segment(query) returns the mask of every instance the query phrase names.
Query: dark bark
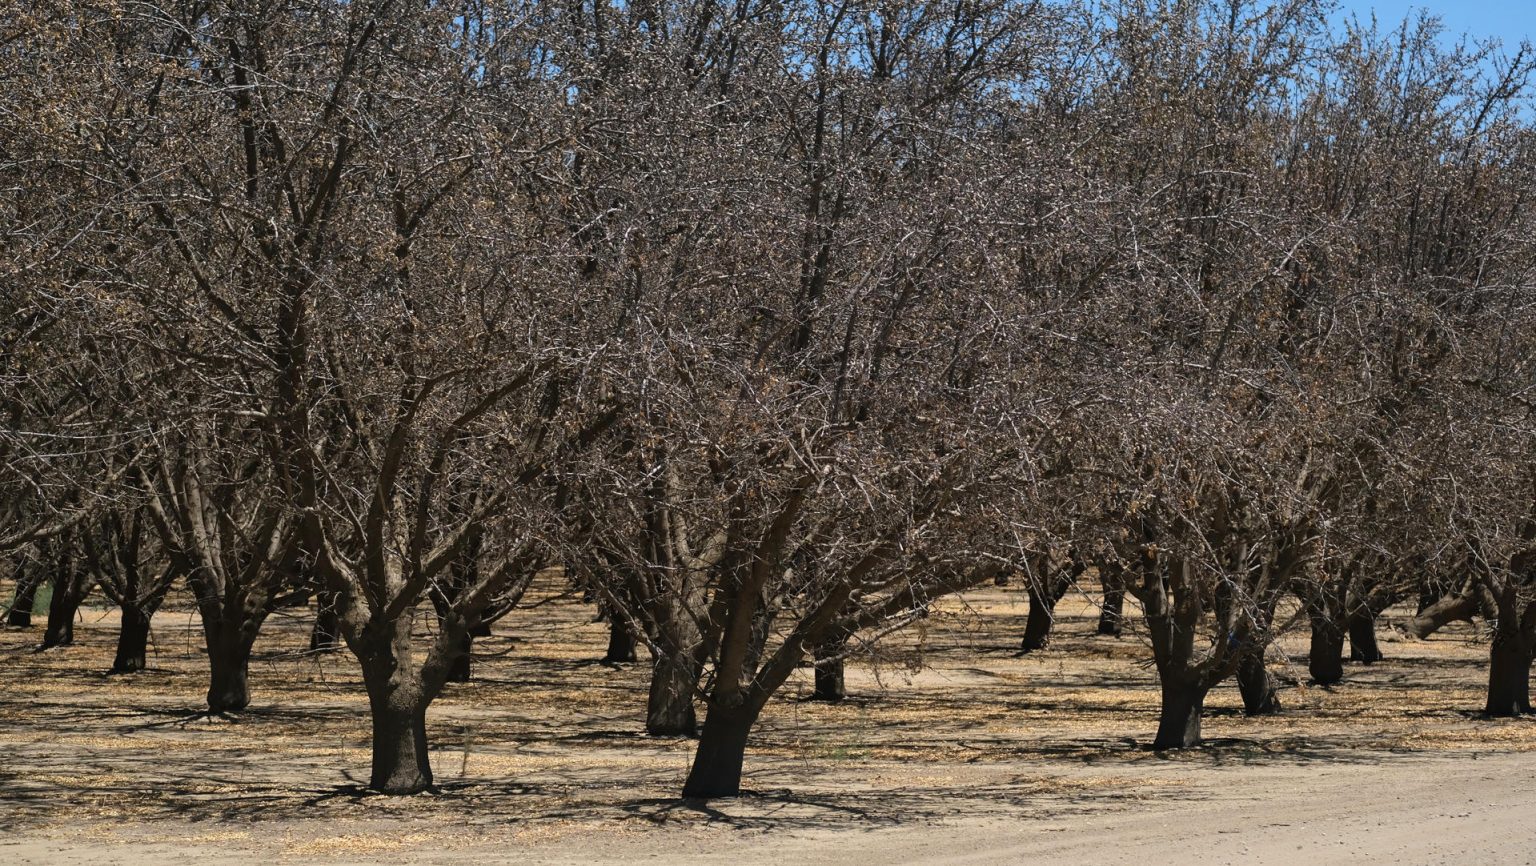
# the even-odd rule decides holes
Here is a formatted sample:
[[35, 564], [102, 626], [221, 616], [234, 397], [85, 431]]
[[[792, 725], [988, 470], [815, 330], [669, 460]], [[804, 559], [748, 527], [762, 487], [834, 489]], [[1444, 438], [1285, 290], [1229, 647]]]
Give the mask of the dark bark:
[[336, 595], [330, 592], [321, 592], [317, 598], [317, 615], [311, 634], [310, 651], [326, 651], [338, 648], [341, 642], [341, 631], [336, 606]]
[[1478, 611], [1480, 606], [1479, 599], [1472, 593], [1463, 592], [1458, 594], [1441, 598], [1425, 607], [1405, 625], [1405, 631], [1413, 637], [1424, 639], [1450, 623], [1458, 621], [1469, 621]]
[[73, 645], [73, 627], [84, 593], [76, 589], [77, 580], [73, 574], [64, 573], [57, 576], [54, 581], [52, 597], [50, 601], [48, 619], [40, 649]]
[[1351, 613], [1348, 622], [1348, 633], [1351, 651], [1350, 656], [1351, 660], [1371, 664], [1382, 660], [1383, 656], [1378, 645], [1375, 629], [1375, 613], [1367, 607], [1360, 607]]
[[1530, 671], [1532, 663], [1532, 652], [1528, 642], [1518, 639], [1500, 639], [1497, 635], [1490, 648], [1490, 668], [1486, 710], [1487, 715], [1502, 717], [1517, 716], [1531, 712], [1530, 691]]
[[412, 795], [432, 788], [433, 780], [425, 722], [426, 710], [440, 690], [460, 639], [467, 637], [468, 624], [459, 618], [441, 620], [443, 629], [423, 665], [414, 664], [409, 618], [386, 624], [371, 620], [357, 628], [349, 623], [343, 610], [343, 624], [349, 646], [358, 659], [369, 698], [373, 729], [370, 789], [389, 795]]
[[1158, 730], [1151, 748], [1157, 750], [1191, 748], [1201, 744], [1201, 720], [1204, 699], [1208, 690], [1199, 684], [1166, 675], [1162, 677], [1161, 688], [1162, 703]]
[[449, 663], [446, 679], [447, 682], [464, 683], [471, 681], [472, 667], [473, 631], [467, 630], [458, 640], [458, 650]]
[[1268, 715], [1278, 713], [1280, 709], [1277, 681], [1264, 662], [1264, 647], [1256, 647], [1247, 653], [1238, 668], [1237, 676], [1240, 693], [1244, 702], [1245, 712], [1249, 715]]
[[1496, 579], [1492, 573], [1482, 575], [1487, 582], [1488, 596], [1496, 606], [1492, 620], [1496, 625], [1490, 647], [1490, 670], [1485, 712], [1491, 716], [1517, 716], [1531, 712], [1530, 691], [1530, 670], [1536, 651], [1536, 601], [1521, 600], [1522, 590], [1529, 587], [1532, 578], [1536, 578], [1536, 548], [1530, 553], [1516, 557], [1513, 570], [1515, 574]]
[[153, 611], [139, 605], [123, 605], [121, 609], [122, 619], [114, 661], [110, 673], [130, 673], [144, 670], [146, 666], [147, 651], [151, 620]]
[[757, 715], [756, 711], [748, 707], [732, 708], [713, 707], [707, 714], [692, 766], [683, 789], [683, 798], [735, 797], [739, 795], [745, 748], [751, 728]]
[[1024, 633], [1021, 643], [1021, 652], [1026, 653], [1042, 649], [1048, 646], [1054, 622], [1054, 607], [1070, 585], [1066, 577], [1062, 576], [1051, 580], [1030, 578], [1027, 582], [1027, 590], [1030, 605]]
[[387, 692], [376, 695], [370, 688], [370, 702], [372, 718], [372, 761], [369, 788], [382, 793], [396, 795], [416, 794], [429, 789], [433, 781], [429, 757], [425, 718], [426, 702], [411, 699], [409, 695]]
[[646, 730], [649, 734], [659, 736], [693, 736], [697, 731], [694, 697], [698, 676], [697, 668], [692, 661], [677, 654], [661, 652], [655, 658], [648, 697]]
[[1105, 589], [1103, 595], [1103, 602], [1097, 627], [1097, 634], [1117, 637], [1121, 636], [1123, 627], [1122, 616], [1124, 596], [1124, 591], [1120, 589]]
[[847, 648], [848, 636], [839, 635], [821, 645], [815, 655], [814, 674], [814, 689], [810, 700], [829, 702], [840, 702], [846, 698], [844, 655]]
[[1191, 747], [1199, 744], [1204, 697], [1211, 687], [1222, 678], [1221, 672], [1211, 668], [1215, 660], [1196, 661], [1195, 632], [1204, 612], [1201, 594], [1191, 590], [1187, 564], [1177, 560], [1170, 561], [1166, 568], [1147, 554], [1139, 565], [1141, 574], [1140, 589], [1134, 589], [1142, 605], [1153, 649], [1162, 697], [1159, 725], [1152, 747], [1159, 750]]
[[1314, 683], [1325, 686], [1339, 683], [1343, 677], [1343, 654], [1344, 632], [1332, 618], [1314, 611], [1311, 615], [1311, 635], [1308, 671]]
[[37, 569], [24, 569], [18, 568], [16, 589], [12, 605], [7, 615], [7, 626], [19, 628], [30, 628], [32, 624], [32, 613], [36, 600], [36, 592], [41, 582], [41, 572]]
[[1441, 600], [1444, 594], [1436, 585], [1427, 582], [1419, 585], [1416, 609], [1416, 615], [1421, 614], [1435, 603]]
[[250, 703], [248, 676], [252, 642], [237, 637], [228, 641], [208, 640], [210, 671], [210, 684], [207, 695], [207, 703], [210, 714], [222, 714], [243, 711]]
[[609, 617], [609, 641], [603, 661], [610, 663], [630, 663], [636, 661], [636, 638], [627, 618], [619, 613], [612, 613]]

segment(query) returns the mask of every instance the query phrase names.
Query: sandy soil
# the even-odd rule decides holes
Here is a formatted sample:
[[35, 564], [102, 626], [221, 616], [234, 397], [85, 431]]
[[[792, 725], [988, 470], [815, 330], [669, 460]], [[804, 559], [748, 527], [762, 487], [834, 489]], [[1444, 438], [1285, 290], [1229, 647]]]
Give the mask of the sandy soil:
[[33, 654], [38, 630], [0, 634], [0, 863], [304, 862], [755, 863], [1276, 862], [1531, 862], [1536, 800], [1536, 721], [1479, 719], [1487, 650], [1475, 630], [1462, 625], [1423, 642], [1384, 639], [1385, 662], [1347, 667], [1346, 682], [1331, 690], [1305, 687], [1304, 634], [1283, 643], [1273, 665], [1289, 681], [1279, 718], [1246, 719], [1234, 686], [1220, 688], [1208, 702], [1207, 749], [1159, 755], [1140, 748], [1155, 728], [1157, 693], [1143, 636], [1097, 637], [1088, 598], [1067, 598], [1052, 648], [1021, 658], [1012, 652], [1027, 604], [1016, 588], [990, 590], [950, 606], [851, 667], [849, 702], [830, 707], [801, 702], [809, 676], [791, 684], [761, 722], [748, 757], [746, 798], [702, 804], [677, 802], [691, 744], [643, 736], [644, 665], [597, 665], [607, 635], [589, 608], [547, 587], [478, 646], [477, 682], [451, 687], [429, 716], [440, 793], [405, 799], [367, 795], [367, 704], [348, 654], [306, 654], [308, 613], [279, 616], [264, 633], [252, 671], [253, 709], [234, 722], [195, 717], [206, 676], [193, 613], [177, 608], [157, 616], [152, 670], [129, 677], [104, 677], [116, 631], [111, 611], [86, 610], [75, 647]]

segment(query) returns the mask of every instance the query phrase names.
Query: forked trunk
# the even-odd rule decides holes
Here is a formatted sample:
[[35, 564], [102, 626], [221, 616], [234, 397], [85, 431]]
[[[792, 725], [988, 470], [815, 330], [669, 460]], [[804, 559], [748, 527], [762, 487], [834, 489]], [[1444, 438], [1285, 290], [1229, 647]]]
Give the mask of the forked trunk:
[[1485, 713], [1490, 716], [1501, 717], [1513, 717], [1531, 712], [1530, 691], [1530, 671], [1532, 663], [1532, 652], [1528, 643], [1517, 638], [1496, 636], [1490, 648], [1490, 672]]
[[[354, 633], [348, 624], [348, 642], [359, 662], [370, 705], [373, 735], [369, 789], [389, 795], [411, 795], [430, 789], [433, 782], [425, 720], [427, 708], [440, 689], [450, 658], [429, 657], [423, 666], [412, 662], [411, 625], [408, 617], [387, 625], [370, 622]], [[464, 622], [444, 621], [444, 629], [466, 629]], [[447, 636], [457, 638], [451, 631]]]
[[646, 731], [654, 736], [692, 736], [698, 731], [694, 705], [694, 695], [698, 677], [692, 661], [670, 653], [658, 652], [654, 662], [648, 697]]
[[746, 743], [757, 713], [748, 707], [730, 708], [713, 707], [707, 714], [691, 768], [683, 790], [683, 798], [713, 798], [739, 796], [741, 788], [741, 779]]
[[147, 648], [150, 629], [151, 611], [140, 605], [134, 604], [121, 606], [121, 624], [115, 657], [110, 672], [115, 674], [141, 671], [146, 668]]
[[1348, 631], [1351, 650], [1350, 656], [1351, 660], [1369, 664], [1381, 661], [1383, 657], [1377, 642], [1375, 628], [1375, 614], [1368, 608], [1361, 607], [1351, 614], [1348, 623]]
[[1158, 730], [1152, 746], [1156, 750], [1191, 748], [1201, 744], [1201, 719], [1206, 689], [1196, 684], [1165, 677], [1161, 685], [1162, 703]]
[[1122, 634], [1122, 616], [1124, 596], [1124, 591], [1120, 589], [1106, 589], [1103, 594], [1103, 602], [1097, 627], [1097, 634], [1118, 637]]
[[630, 663], [636, 661], [636, 638], [626, 617], [616, 613], [609, 617], [609, 641], [603, 661], [610, 663]]
[[1311, 636], [1308, 666], [1310, 676], [1316, 684], [1325, 686], [1336, 684], [1343, 679], [1343, 632], [1330, 617], [1314, 613], [1311, 617]]
[[1279, 712], [1278, 686], [1275, 677], [1268, 670], [1264, 660], [1264, 647], [1258, 647], [1249, 651], [1240, 663], [1237, 673], [1239, 689], [1244, 703], [1245, 711], [1249, 715], [1271, 715]]

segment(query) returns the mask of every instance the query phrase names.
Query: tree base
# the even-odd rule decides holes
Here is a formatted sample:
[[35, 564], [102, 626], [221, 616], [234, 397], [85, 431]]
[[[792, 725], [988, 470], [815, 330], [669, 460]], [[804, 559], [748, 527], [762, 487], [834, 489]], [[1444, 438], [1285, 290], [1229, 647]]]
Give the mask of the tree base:
[[1155, 750], [1174, 750], [1198, 747], [1202, 743], [1201, 725], [1205, 692], [1193, 686], [1165, 685], [1162, 689], [1162, 703], [1158, 730], [1151, 747]]
[[727, 711], [712, 709], [707, 716], [691, 768], [682, 793], [683, 798], [708, 799], [740, 796], [741, 780], [745, 749], [754, 716], [741, 710]]

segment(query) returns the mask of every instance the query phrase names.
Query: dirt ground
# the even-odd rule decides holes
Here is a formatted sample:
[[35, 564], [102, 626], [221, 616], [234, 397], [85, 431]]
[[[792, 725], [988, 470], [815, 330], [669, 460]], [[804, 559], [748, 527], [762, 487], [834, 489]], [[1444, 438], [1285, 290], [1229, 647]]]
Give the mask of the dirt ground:
[[1461, 624], [1427, 641], [1404, 641], [1383, 630], [1383, 663], [1347, 666], [1345, 683], [1330, 689], [1305, 686], [1305, 633], [1284, 640], [1273, 661], [1286, 686], [1281, 717], [1246, 719], [1234, 685], [1221, 686], [1207, 702], [1207, 749], [1157, 754], [1141, 748], [1156, 727], [1157, 689], [1144, 638], [1134, 627], [1118, 640], [1093, 635], [1096, 612], [1087, 596], [1064, 599], [1052, 648], [1020, 658], [1014, 651], [1027, 605], [1019, 588], [989, 589], [952, 604], [849, 668], [850, 701], [834, 706], [806, 703], [808, 671], [769, 708], [749, 748], [745, 798], [701, 804], [676, 800], [691, 756], [690, 742], [644, 736], [645, 665], [599, 665], [607, 631], [580, 602], [545, 586], [477, 645], [476, 682], [450, 687], [429, 715], [439, 793], [404, 799], [366, 795], [369, 722], [357, 669], [348, 653], [307, 654], [308, 612], [288, 612], [270, 621], [252, 668], [253, 708], [234, 722], [196, 717], [207, 676], [194, 613], [178, 606], [156, 617], [150, 671], [107, 678], [116, 628], [111, 610], [86, 609], [73, 647], [34, 654], [40, 631], [0, 630], [0, 863], [317, 862], [756, 863], [1275, 862], [1531, 862], [1536, 855], [1536, 721], [1479, 718], [1488, 649], [1474, 628]]

